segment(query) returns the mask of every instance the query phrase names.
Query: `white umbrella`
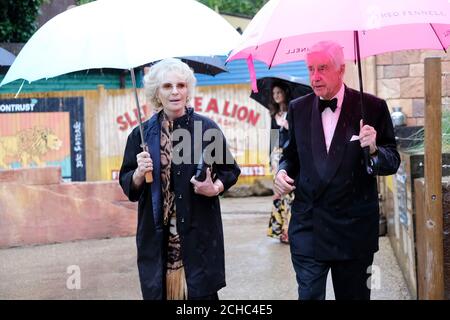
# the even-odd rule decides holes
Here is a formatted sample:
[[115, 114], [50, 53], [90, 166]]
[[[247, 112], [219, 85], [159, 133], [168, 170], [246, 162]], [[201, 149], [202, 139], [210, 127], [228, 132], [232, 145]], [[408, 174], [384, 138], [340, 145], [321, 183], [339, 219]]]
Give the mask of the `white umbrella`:
[[18, 55], [0, 85], [19, 79], [33, 81], [44, 78], [48, 78], [75, 71], [97, 68], [108, 68], [129, 69], [169, 57], [226, 55], [239, 43], [240, 35], [226, 20], [213, 10], [194, 0], [99, 0], [70, 9], [54, 17], [41, 27], [28, 41]]
[[100, 0], [70, 9], [54, 17], [41, 27], [30, 39], [22, 49], [2, 81], [0, 86], [18, 79], [33, 81], [44, 78], [48, 78], [75, 71], [96, 68], [107, 68], [130, 69], [138, 110], [141, 141], [144, 142], [141, 115], [133, 68], [155, 61], [171, 57], [226, 55], [236, 46], [240, 39], [239, 33], [220, 15], [206, 6], [194, 0]]

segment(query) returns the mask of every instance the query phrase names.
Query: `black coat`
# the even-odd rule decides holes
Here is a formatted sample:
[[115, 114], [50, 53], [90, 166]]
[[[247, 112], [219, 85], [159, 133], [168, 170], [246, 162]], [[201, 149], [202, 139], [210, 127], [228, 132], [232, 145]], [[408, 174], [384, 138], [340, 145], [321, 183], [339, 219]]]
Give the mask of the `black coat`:
[[345, 260], [363, 257], [378, 251], [379, 210], [377, 184], [375, 175], [388, 175], [396, 173], [400, 163], [400, 157], [396, 149], [396, 143], [391, 118], [385, 101], [369, 94], [364, 94], [366, 124], [374, 127], [377, 132], [377, 144], [379, 151], [374, 167], [374, 175], [369, 175], [364, 165], [362, 149], [359, 140], [349, 141], [353, 135], [359, 135], [361, 114], [359, 92], [346, 87], [341, 111], [328, 155], [326, 149], [321, 118], [318, 108], [318, 97], [313, 93], [290, 102], [289, 110], [289, 128], [290, 138], [280, 161], [280, 170], [285, 169], [290, 177], [295, 178], [295, 200], [292, 207], [292, 215], [289, 227], [289, 236], [292, 253], [314, 257], [318, 260]]
[[[194, 159], [194, 152], [191, 152], [190, 163], [172, 164], [172, 174], [177, 212], [177, 226], [181, 241], [182, 258], [185, 269], [189, 297], [198, 297], [213, 294], [226, 285], [225, 280], [224, 255], [224, 244], [219, 197], [207, 197], [195, 194], [190, 179], [195, 173], [198, 159]], [[162, 197], [160, 173], [160, 132], [161, 128], [157, 113], [152, 118], [144, 123], [144, 138], [148, 144], [153, 164], [153, 183], [144, 185], [139, 191], [131, 190], [132, 175], [137, 166], [136, 155], [142, 151], [139, 128], [135, 128], [129, 135], [120, 172], [120, 184], [130, 201], [138, 201], [138, 221], [136, 238], [138, 255], [138, 266], [143, 299], [164, 299], [164, 289], [163, 282], [166, 262], [167, 228], [163, 225], [162, 212]], [[194, 144], [200, 132], [203, 134], [207, 129], [219, 127], [211, 120], [195, 113], [192, 108], [188, 108], [186, 114], [174, 121], [174, 129], [187, 129], [191, 134], [191, 151], [200, 144]], [[232, 164], [213, 164], [213, 173], [221, 180], [226, 190], [236, 183], [241, 171], [232, 157]], [[223, 148], [225, 152], [229, 152], [224, 138]], [[194, 131], [194, 120], [201, 131]], [[210, 142], [202, 142], [202, 149]], [[174, 152], [178, 151], [178, 146], [174, 143]]]

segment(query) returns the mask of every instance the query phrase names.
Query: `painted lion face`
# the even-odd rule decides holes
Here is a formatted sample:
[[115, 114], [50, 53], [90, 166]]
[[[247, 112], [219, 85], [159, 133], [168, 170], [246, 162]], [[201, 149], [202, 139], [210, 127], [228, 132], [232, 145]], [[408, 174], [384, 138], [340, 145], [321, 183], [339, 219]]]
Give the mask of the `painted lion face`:
[[44, 139], [46, 142], [47, 147], [51, 150], [58, 150], [61, 148], [62, 144], [62, 142], [55, 134], [51, 133], [45, 133], [44, 135]]

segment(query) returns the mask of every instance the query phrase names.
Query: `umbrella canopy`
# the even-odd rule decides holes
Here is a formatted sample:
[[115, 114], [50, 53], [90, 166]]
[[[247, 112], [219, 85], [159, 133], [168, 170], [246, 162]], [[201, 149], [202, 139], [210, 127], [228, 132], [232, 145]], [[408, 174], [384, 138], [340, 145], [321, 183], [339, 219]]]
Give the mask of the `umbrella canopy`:
[[333, 40], [342, 45], [345, 57], [350, 60], [357, 60], [357, 49], [355, 45], [355, 31], [358, 31], [360, 52], [360, 57], [365, 57], [391, 51], [411, 49], [446, 49], [450, 44], [450, 2], [446, 0], [416, 0], [400, 1], [384, 0], [370, 1], [340, 0], [322, 0], [318, 2], [306, 0], [287, 1], [271, 0], [254, 17], [243, 34], [241, 43], [233, 50], [228, 59], [228, 61], [250, 57], [264, 62], [270, 66], [293, 61], [304, 60], [309, 47], [320, 40]]
[[[187, 56], [183, 57], [177, 57], [187, 64], [191, 67], [194, 73], [196, 73], [214, 76], [221, 73], [228, 71], [223, 61], [219, 57], [215, 56]], [[156, 63], [156, 62], [148, 64], [150, 66]]]
[[169, 57], [226, 55], [239, 42], [240, 34], [223, 18], [213, 10], [194, 0], [99, 0], [70, 9], [54, 17], [45, 24], [33, 35], [20, 52], [0, 85], [19, 79], [33, 81], [44, 78], [48, 78], [75, 71], [97, 68], [108, 68], [129, 69]]
[[269, 104], [271, 100], [272, 90], [271, 90], [274, 83], [282, 83], [285, 87], [289, 88], [290, 94], [290, 98], [293, 99], [303, 96], [312, 92], [312, 88], [301, 78], [287, 75], [277, 75], [275, 76], [265, 77], [257, 79], [257, 83], [259, 90], [257, 93], [253, 92], [251, 93], [250, 97], [265, 107], [269, 109]]
[[212, 56], [189, 56], [187, 57], [180, 57], [180, 59], [189, 65], [194, 71], [196, 73], [204, 74], [214, 76], [218, 74], [223, 72], [227, 72], [227, 69], [224, 63], [220, 58]]
[[13, 62], [15, 60], [15, 56], [13, 54], [6, 50], [0, 47], [0, 66], [10, 66]]

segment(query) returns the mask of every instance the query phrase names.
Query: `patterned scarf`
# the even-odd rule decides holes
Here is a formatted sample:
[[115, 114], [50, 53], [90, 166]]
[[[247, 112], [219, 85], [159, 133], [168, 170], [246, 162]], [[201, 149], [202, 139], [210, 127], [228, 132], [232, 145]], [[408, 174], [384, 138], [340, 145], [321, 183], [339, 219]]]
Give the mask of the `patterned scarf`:
[[180, 237], [177, 231], [176, 222], [176, 211], [174, 198], [175, 196], [171, 189], [171, 169], [172, 153], [173, 147], [172, 143], [173, 121], [169, 120], [166, 114], [162, 110], [161, 123], [160, 152], [161, 156], [161, 179], [163, 202], [163, 211], [164, 225], [169, 225], [169, 234], [167, 248], [168, 252], [167, 256], [166, 291], [167, 300], [182, 300], [187, 299], [187, 287], [181, 253], [181, 248]]

